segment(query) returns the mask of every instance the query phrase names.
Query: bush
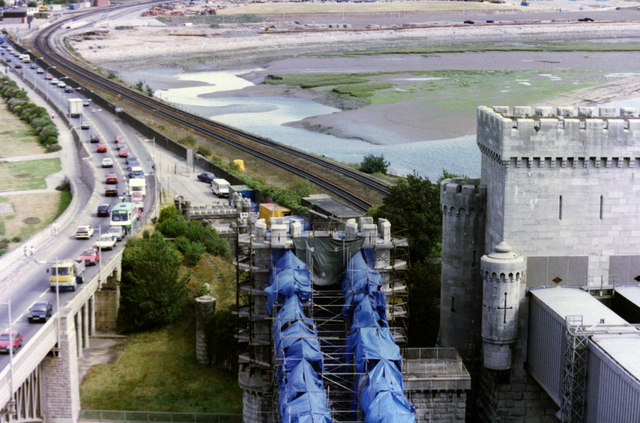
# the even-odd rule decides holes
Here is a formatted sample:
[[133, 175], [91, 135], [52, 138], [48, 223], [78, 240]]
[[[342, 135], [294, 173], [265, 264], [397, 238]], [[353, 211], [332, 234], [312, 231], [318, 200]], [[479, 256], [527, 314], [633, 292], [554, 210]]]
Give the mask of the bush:
[[297, 179], [289, 185], [289, 190], [297, 194], [301, 197], [306, 197], [310, 195], [314, 192], [314, 186], [309, 180], [303, 179]]
[[192, 147], [195, 146], [196, 142], [195, 138], [191, 135], [187, 135], [179, 141], [182, 144], [188, 147]]
[[157, 223], [161, 223], [172, 218], [181, 214], [179, 210], [173, 205], [165, 207], [160, 211]]
[[390, 163], [384, 159], [384, 155], [377, 156], [370, 154], [365, 156], [359, 167], [359, 169], [363, 172], [371, 174], [378, 173], [387, 174], [387, 169]]
[[194, 266], [198, 264], [206, 250], [205, 246], [199, 242], [190, 242], [184, 254], [184, 258], [187, 264], [191, 266]]
[[56, 143], [52, 143], [47, 145], [47, 153], [57, 152], [58, 151], [62, 150], [62, 146], [60, 144]]
[[220, 236], [214, 228], [206, 227], [202, 242], [205, 247], [207, 252], [213, 255], [222, 257], [227, 258], [230, 256], [231, 252], [229, 244], [225, 239]]
[[201, 145], [197, 147], [196, 153], [206, 157], [212, 155], [212, 153], [211, 149], [206, 146], [203, 146]]
[[229, 370], [237, 371], [237, 346], [238, 342], [235, 338], [236, 332], [236, 316], [229, 310], [222, 310], [210, 314], [206, 320], [205, 329], [206, 327], [206, 337], [208, 350], [212, 364], [218, 364]]
[[65, 179], [64, 181], [55, 188], [58, 191], [67, 191], [67, 192], [71, 190], [70, 182], [69, 181]]
[[181, 236], [185, 235], [188, 225], [185, 217], [181, 215], [176, 215], [171, 218], [158, 223], [157, 228], [164, 236], [171, 238], [177, 238]]
[[196, 242], [201, 241], [204, 237], [205, 232], [205, 228], [200, 222], [194, 221], [190, 221], [187, 226], [187, 230], [185, 232], [185, 236], [192, 242]]

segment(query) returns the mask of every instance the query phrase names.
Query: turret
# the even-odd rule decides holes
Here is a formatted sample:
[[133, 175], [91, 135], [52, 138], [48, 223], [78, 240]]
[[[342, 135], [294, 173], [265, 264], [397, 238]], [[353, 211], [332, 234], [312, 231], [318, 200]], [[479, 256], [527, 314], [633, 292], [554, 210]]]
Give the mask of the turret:
[[481, 264], [483, 283], [482, 308], [482, 333], [484, 366], [489, 369], [498, 370], [510, 370], [512, 361], [511, 348], [517, 339], [518, 331], [518, 311], [522, 293], [521, 285], [524, 281], [525, 262], [524, 258], [512, 252], [510, 246], [504, 241], [495, 246], [495, 251], [482, 257]]

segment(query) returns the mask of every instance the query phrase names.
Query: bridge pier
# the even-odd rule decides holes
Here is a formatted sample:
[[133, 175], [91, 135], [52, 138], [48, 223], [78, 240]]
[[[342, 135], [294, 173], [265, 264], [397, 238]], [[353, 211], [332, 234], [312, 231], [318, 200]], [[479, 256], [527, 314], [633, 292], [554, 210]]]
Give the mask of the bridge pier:
[[47, 422], [58, 423], [75, 423], [78, 419], [80, 408], [78, 362], [78, 340], [76, 328], [76, 314], [70, 309], [66, 308], [60, 311], [59, 324], [59, 341], [57, 355], [53, 357], [49, 356], [44, 359], [42, 367], [42, 376], [44, 396], [43, 413]]

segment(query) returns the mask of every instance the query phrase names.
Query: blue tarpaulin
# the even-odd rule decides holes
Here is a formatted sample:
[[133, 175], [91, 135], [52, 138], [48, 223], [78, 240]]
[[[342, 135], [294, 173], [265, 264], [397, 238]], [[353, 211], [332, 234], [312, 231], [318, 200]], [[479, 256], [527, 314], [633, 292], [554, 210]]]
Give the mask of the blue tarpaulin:
[[307, 361], [303, 359], [288, 373], [281, 375], [279, 383], [280, 391], [279, 400], [280, 406], [293, 400], [302, 393], [312, 392], [325, 394], [323, 384], [315, 370]]
[[[345, 295], [345, 303], [343, 307], [342, 314], [346, 317], [350, 317], [353, 312], [353, 307], [362, 301], [363, 298], [369, 297], [373, 304], [372, 305], [375, 309], [384, 308], [384, 296], [376, 295], [380, 290], [382, 278], [379, 273], [367, 265], [361, 252], [360, 251], [352, 257], [347, 266], [345, 277], [342, 283], [342, 289]], [[378, 303], [382, 300], [382, 304]], [[380, 316], [383, 317], [384, 313]]]
[[365, 411], [365, 423], [415, 423], [415, 419], [413, 407], [408, 404], [403, 394], [388, 391], [384, 391], [378, 393]]
[[305, 264], [294, 255], [291, 251], [287, 251], [277, 263], [270, 275], [269, 285], [265, 290], [267, 297], [267, 314], [272, 315], [274, 306], [279, 302], [281, 303], [287, 298], [295, 294], [303, 301], [308, 301], [312, 296], [310, 276], [309, 272], [304, 268]]
[[401, 372], [395, 364], [385, 360], [380, 360], [370, 372], [365, 376], [369, 381], [360, 392], [360, 405], [362, 410], [367, 410], [379, 392], [392, 392], [401, 395], [404, 402], [407, 407], [409, 406], [404, 396], [402, 376]]
[[375, 328], [360, 328], [348, 335], [346, 350], [347, 362], [351, 362], [351, 355], [353, 355], [355, 360], [358, 372], [367, 372], [373, 368], [378, 361], [384, 359], [393, 362], [400, 368], [401, 366], [401, 356], [399, 348], [396, 344], [388, 327], [377, 327]]
[[274, 334], [274, 340], [276, 347], [276, 351], [279, 357], [284, 360], [283, 371], [289, 372], [298, 364], [301, 359], [306, 359], [320, 374], [322, 371], [322, 355], [319, 342], [315, 328], [309, 328], [303, 321], [296, 321], [286, 329], [278, 334]]
[[280, 332], [288, 327], [292, 323], [298, 320], [300, 320], [310, 326], [315, 326], [313, 320], [307, 317], [304, 313], [303, 307], [297, 295], [293, 295], [286, 299], [282, 307], [280, 307], [274, 320], [273, 327], [273, 334]]
[[388, 325], [386, 321], [386, 313], [384, 307], [379, 306], [377, 310], [373, 310], [373, 303], [369, 297], [363, 297], [353, 310], [351, 329], [352, 332], [359, 328], [368, 327], [387, 327]]
[[295, 399], [282, 406], [280, 410], [282, 423], [331, 423], [331, 414], [326, 404], [326, 394], [322, 393], [304, 393]]

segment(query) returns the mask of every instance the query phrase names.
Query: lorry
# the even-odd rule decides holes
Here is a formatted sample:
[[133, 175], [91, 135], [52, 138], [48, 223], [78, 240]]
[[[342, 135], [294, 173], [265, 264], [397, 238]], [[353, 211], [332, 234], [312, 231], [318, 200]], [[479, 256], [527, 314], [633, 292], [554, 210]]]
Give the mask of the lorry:
[[72, 118], [78, 118], [82, 116], [83, 108], [83, 100], [80, 98], [71, 98], [67, 101], [69, 101], [69, 116]]
[[66, 259], [64, 260], [58, 261], [50, 268], [50, 287], [51, 291], [56, 291], [57, 286], [60, 289], [68, 287], [74, 292], [78, 283], [83, 283], [84, 279], [85, 263], [84, 261], [78, 261], [71, 259]]
[[216, 196], [221, 197], [229, 197], [229, 192], [230, 184], [227, 180], [220, 178], [216, 178], [211, 181], [211, 187], [212, 191]]
[[29, 54], [24, 53], [19, 55], [19, 59], [22, 60], [23, 63], [30, 63], [31, 60]]
[[131, 178], [129, 181], [129, 194], [132, 195], [135, 193], [141, 194], [143, 196], [147, 195], [146, 194], [146, 182], [145, 178], [135, 177], [136, 178]]

